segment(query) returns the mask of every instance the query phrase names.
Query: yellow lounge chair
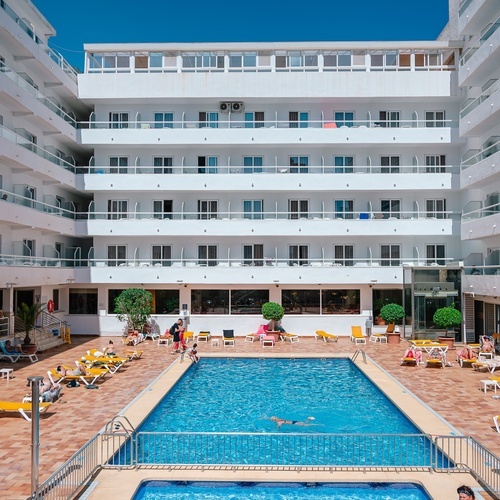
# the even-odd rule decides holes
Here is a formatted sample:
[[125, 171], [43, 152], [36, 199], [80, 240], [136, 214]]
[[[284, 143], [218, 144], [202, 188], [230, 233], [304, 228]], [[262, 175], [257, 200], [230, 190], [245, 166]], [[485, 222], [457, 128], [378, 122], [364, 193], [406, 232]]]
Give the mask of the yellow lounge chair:
[[87, 351], [87, 355], [91, 356], [100, 361], [105, 361], [112, 364], [118, 364], [118, 363], [122, 364], [130, 360], [128, 357], [113, 355], [114, 356], [109, 355], [105, 355], [100, 351], [96, 349], [91, 349]]
[[387, 337], [385, 333], [372, 333], [372, 334], [369, 338], [370, 341], [373, 342], [378, 342], [383, 343], [383, 342], [387, 343]]
[[497, 415], [493, 417], [493, 419], [497, 432], [500, 433], [500, 424], [499, 419], [500, 421], [500, 415]]
[[107, 370], [111, 374], [115, 373], [124, 365], [121, 363], [110, 363], [105, 360], [88, 355], [85, 355], [81, 357], [80, 361], [88, 367], [86, 368], [94, 368], [98, 369], [102, 368]]
[[[62, 384], [62, 383], [74, 380], [79, 381], [86, 385], [93, 385], [97, 381], [101, 379], [106, 375], [101, 372], [84, 375], [73, 375], [58, 373], [57, 369], [53, 368], [47, 372], [49, 378], [53, 384], [58, 383]], [[64, 366], [65, 369], [72, 370], [71, 368]]]
[[128, 359], [129, 360], [137, 359], [141, 358], [142, 355], [144, 351], [140, 350], [124, 350], [123, 353]]
[[287, 340], [291, 342], [289, 343], [294, 343], [299, 342], [299, 337], [295, 334], [290, 333], [286, 332], [282, 332], [281, 331], [280, 336], [285, 342]]
[[366, 337], [363, 333], [361, 327], [362, 326], [351, 326], [351, 335], [350, 339], [356, 344], [361, 343], [366, 344]]
[[211, 332], [209, 331], [200, 331], [197, 336], [197, 342], [207, 342], [208, 344], [208, 341], [211, 337]]
[[194, 332], [190, 331], [186, 331], [188, 332], [184, 332], [183, 338], [184, 338], [185, 343], [187, 343], [191, 340], [192, 341], [194, 336]]
[[[0, 401], [0, 413], [10, 413], [19, 412], [27, 421], [31, 421], [31, 418], [26, 414], [32, 412], [32, 402], [20, 402]], [[39, 413], [44, 413], [50, 407], [52, 403], [48, 402], [43, 403], [39, 403]]]
[[338, 340], [338, 336], [326, 332], [321, 330], [317, 330], [316, 332], [315, 330], [315, 338], [316, 340], [320, 339], [324, 341], [326, 344], [328, 341], [337, 342]]

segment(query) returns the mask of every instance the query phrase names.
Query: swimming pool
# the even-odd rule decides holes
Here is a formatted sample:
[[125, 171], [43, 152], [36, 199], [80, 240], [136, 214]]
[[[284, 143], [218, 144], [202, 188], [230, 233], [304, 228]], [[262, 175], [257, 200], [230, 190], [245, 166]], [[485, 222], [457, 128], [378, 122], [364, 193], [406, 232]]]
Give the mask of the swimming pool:
[[190, 482], [148, 481], [141, 484], [132, 500], [213, 500], [234, 499], [257, 500], [300, 500], [305, 499], [316, 500], [331, 499], [354, 500], [362, 499], [367, 500], [430, 500], [430, 498], [421, 487], [410, 483], [288, 483], [246, 483]]
[[247, 359], [213, 359], [205, 358], [197, 365], [193, 365], [138, 429], [142, 431], [167, 432], [234, 432], [269, 433], [277, 431], [277, 425], [268, 419], [274, 415], [294, 421], [306, 421], [311, 416], [307, 426], [282, 425], [278, 432], [362, 434], [415, 434], [420, 432], [406, 417], [349, 359]]
[[[332, 466], [398, 466], [425, 467], [429, 465], [433, 451], [432, 444], [378, 388], [348, 359], [204, 359], [200, 364], [192, 366], [143, 423], [137, 433], [135, 462], [140, 465], [166, 464]], [[307, 426], [283, 425], [279, 428], [268, 418], [273, 415], [292, 421], [306, 422]]]

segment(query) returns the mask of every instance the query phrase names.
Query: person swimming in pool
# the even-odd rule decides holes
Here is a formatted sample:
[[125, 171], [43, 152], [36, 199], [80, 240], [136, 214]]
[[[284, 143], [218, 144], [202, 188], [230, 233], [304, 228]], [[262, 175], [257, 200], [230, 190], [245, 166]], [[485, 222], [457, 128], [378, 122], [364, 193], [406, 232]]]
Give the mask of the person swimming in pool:
[[288, 425], [307, 426], [320, 425], [311, 423], [312, 420], [314, 420], [314, 417], [309, 417], [304, 421], [289, 420], [277, 417], [278, 416], [272, 416], [268, 419], [276, 423], [278, 429], [283, 425]]

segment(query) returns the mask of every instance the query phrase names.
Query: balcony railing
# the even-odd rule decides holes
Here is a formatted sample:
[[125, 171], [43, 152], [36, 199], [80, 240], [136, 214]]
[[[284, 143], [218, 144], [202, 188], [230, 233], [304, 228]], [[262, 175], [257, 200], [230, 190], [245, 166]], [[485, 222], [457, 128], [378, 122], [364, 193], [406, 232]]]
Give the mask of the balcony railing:
[[57, 66], [61, 67], [66, 74], [75, 82], [77, 81], [77, 72], [61, 55], [49, 47], [42, 39], [38, 37], [34, 30], [34, 27], [23, 19], [3, 0], [1, 0], [0, 6], [12, 20], [19, 25], [22, 30], [48, 55]]
[[500, 212], [500, 203], [496, 204], [492, 204], [485, 207], [483, 207], [472, 210], [465, 211], [472, 206], [481, 204], [481, 202], [469, 202], [469, 203], [464, 210], [464, 213], [462, 215], [462, 220], [477, 219], [499, 214]]
[[16, 133], [4, 126], [0, 125], [0, 136], [13, 143], [31, 151], [35, 154], [61, 167], [74, 173], [76, 172], [75, 164], [67, 161], [39, 146], [28, 139]]
[[482, 94], [476, 98], [467, 102], [463, 108], [460, 113], [460, 118], [464, 119], [463, 118], [494, 94], [500, 89], [500, 80], [496, 80], [485, 90], [484, 90]]
[[[109, 258], [74, 259], [51, 257], [40, 257], [5, 254], [0, 254], [0, 266], [23, 267], [88, 267], [123, 268], [138, 269], [144, 272], [145, 268], [202, 268], [213, 267], [228, 268], [265, 267], [288, 268], [292, 267], [311, 268], [337, 268], [341, 267], [370, 268], [390, 267], [395, 268], [410, 266], [438, 266], [453, 263], [454, 259], [450, 257], [436, 258], [422, 258], [416, 259], [411, 256], [404, 256], [397, 258], [386, 257], [382, 258], [301, 258], [279, 257], [251, 258], [185, 258], [177, 257], [168, 259], [156, 258], [139, 259], [135, 258]], [[500, 266], [489, 266], [496, 269]]]
[[168, 175], [172, 174], [181, 175], [206, 174], [210, 175], [217, 174], [235, 175], [240, 174], [350, 174], [354, 173], [375, 174], [389, 174], [393, 175], [406, 174], [431, 174], [446, 173], [451, 174], [459, 172], [459, 168], [451, 165], [430, 166], [420, 165], [385, 166], [373, 165], [349, 166], [315, 165], [303, 166], [278, 165], [248, 166], [241, 165], [219, 166], [210, 166], [200, 167], [195, 165], [173, 166], [138, 166], [134, 165], [126, 166], [92, 166], [78, 167], [77, 173], [88, 174], [125, 174], [129, 175], [152, 174]]
[[79, 128], [88, 129], [137, 130], [149, 131], [153, 130], [189, 129], [193, 130], [200, 129], [293, 129], [305, 129], [309, 128], [320, 129], [327, 129], [333, 134], [341, 133], [337, 129], [347, 130], [345, 129], [422, 128], [458, 128], [458, 120], [441, 119], [377, 120], [344, 120], [340, 121], [330, 120], [306, 120], [302, 121], [276, 120], [249, 121], [234, 119], [228, 115], [228, 119], [215, 121], [185, 120], [180, 120], [164, 122], [141, 120], [119, 121], [95, 121], [79, 122]]
[[500, 151], [500, 139], [492, 144], [473, 155], [469, 156], [462, 160], [461, 169], [464, 170], [474, 165]]
[[474, 55], [491, 36], [497, 31], [500, 26], [500, 17], [490, 24], [488, 28], [476, 43], [465, 51], [464, 52], [460, 60], [460, 67], [467, 63], [467, 61], [471, 59]]
[[15, 83], [21, 88], [36, 98], [41, 103], [72, 126], [76, 128], [77, 124], [76, 120], [39, 91], [29, 82], [3, 63], [0, 61], [0, 73], [3, 74]]
[[37, 201], [27, 197], [19, 195], [7, 190], [0, 189], [0, 202], [12, 203], [16, 205], [20, 205], [34, 210], [52, 215], [58, 217], [62, 217], [72, 219], [77, 219], [77, 212], [74, 210], [70, 210], [54, 205]]
[[301, 212], [287, 211], [275, 211], [247, 212], [231, 210], [216, 212], [185, 211], [179, 212], [155, 212], [145, 211], [123, 212], [101, 212], [95, 211], [77, 214], [79, 219], [98, 220], [108, 220], [118, 224], [140, 220], [180, 220], [184, 221], [191, 220], [203, 220], [242, 221], [247, 220], [252, 222], [262, 220], [319, 221], [329, 221], [331, 225], [335, 221], [347, 220], [352, 221], [369, 221], [375, 223], [382, 221], [394, 221], [400, 219], [413, 220], [454, 219], [459, 220], [460, 213], [449, 211], [418, 212], [414, 211], [385, 212], [367, 211], [354, 212], [316, 211]]
[[462, 16], [465, 11], [472, 2], [474, 0], [462, 0], [459, 7], [459, 16]]

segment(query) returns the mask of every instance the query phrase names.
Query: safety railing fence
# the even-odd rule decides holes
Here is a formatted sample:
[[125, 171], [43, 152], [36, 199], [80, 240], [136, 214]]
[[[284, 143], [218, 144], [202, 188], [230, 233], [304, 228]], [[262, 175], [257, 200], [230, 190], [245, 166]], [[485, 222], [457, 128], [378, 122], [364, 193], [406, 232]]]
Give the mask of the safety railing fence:
[[409, 165], [391, 166], [369, 165], [344, 166], [322, 165], [304, 165], [300, 166], [278, 165], [248, 166], [236, 164], [232, 165], [221, 165], [200, 167], [196, 165], [182, 165], [168, 166], [140, 165], [117, 166], [101, 165], [79, 166], [77, 170], [78, 174], [144, 175], [142, 174], [177, 175], [210, 175], [223, 174], [227, 175], [250, 174], [332, 174], [336, 175], [345, 174], [387, 174], [391, 175], [408, 174], [452, 174], [459, 173], [460, 167], [452, 165]]
[[498, 495], [500, 491], [499, 458], [475, 440], [466, 436], [432, 436], [424, 434], [388, 434], [360, 435], [280, 433], [162, 433], [144, 432], [132, 433], [120, 425], [110, 423], [105, 430], [93, 438], [50, 477], [32, 494], [34, 499], [51, 499], [70, 498], [84, 487], [92, 476], [101, 468], [182, 467], [230, 467], [242, 469], [256, 467], [281, 467], [338, 470], [354, 470], [373, 471], [377, 470], [437, 472], [469, 472], [488, 490]]

